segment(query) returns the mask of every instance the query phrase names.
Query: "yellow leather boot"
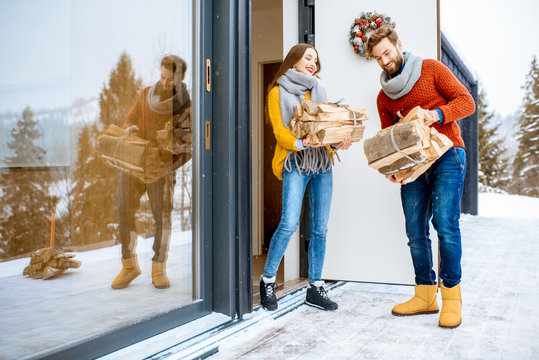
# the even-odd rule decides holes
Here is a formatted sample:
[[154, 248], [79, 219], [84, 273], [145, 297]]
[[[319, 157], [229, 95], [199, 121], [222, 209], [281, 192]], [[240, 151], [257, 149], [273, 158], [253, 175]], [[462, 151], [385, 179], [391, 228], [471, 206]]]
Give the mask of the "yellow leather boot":
[[460, 288], [460, 283], [452, 288], [447, 288], [442, 285], [440, 288], [442, 296], [442, 309], [440, 314], [439, 323], [439, 327], [450, 328], [455, 328], [459, 326], [462, 322], [461, 311], [461, 304], [462, 304]]
[[138, 264], [138, 260], [136, 255], [134, 255], [128, 259], [122, 259], [122, 269], [115, 279], [113, 281], [111, 285], [113, 289], [121, 289], [127, 287], [131, 281], [135, 279], [137, 276], [141, 274], [141, 271]]
[[170, 286], [170, 282], [167, 276], [166, 275], [166, 263], [164, 262], [158, 262], [152, 261], [152, 281], [155, 287], [161, 289], [169, 288]]
[[415, 296], [403, 303], [396, 305], [392, 310], [392, 315], [402, 316], [422, 314], [438, 313], [439, 309], [436, 298], [438, 285], [415, 285]]

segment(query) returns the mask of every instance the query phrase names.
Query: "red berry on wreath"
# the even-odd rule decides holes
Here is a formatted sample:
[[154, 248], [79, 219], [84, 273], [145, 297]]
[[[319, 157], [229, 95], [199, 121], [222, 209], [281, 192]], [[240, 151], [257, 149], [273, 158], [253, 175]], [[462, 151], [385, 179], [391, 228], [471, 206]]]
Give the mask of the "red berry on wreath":
[[360, 23], [360, 20], [359, 19], [355, 19], [355, 23], [358, 24]]
[[378, 17], [376, 20], [376, 24], [379, 25], [381, 24], [383, 20], [381, 19], [383, 18]]
[[363, 35], [361, 38], [364, 42], [365, 38]]
[[357, 34], [358, 37], [361, 37], [363, 34], [362, 30], [361, 32], [360, 30]]
[[358, 48], [357, 44], [355, 47], [354, 45], [354, 50], [356, 50], [356, 52]]

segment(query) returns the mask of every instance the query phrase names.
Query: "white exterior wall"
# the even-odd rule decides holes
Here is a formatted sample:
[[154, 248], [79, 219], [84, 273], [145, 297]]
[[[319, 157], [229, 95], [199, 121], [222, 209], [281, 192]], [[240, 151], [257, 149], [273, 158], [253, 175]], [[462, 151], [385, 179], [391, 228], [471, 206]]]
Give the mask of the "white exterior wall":
[[[391, 183], [375, 170], [368, 167], [362, 141], [354, 144], [348, 151], [339, 151], [341, 162], [334, 167], [333, 201], [330, 215], [326, 258], [323, 275], [327, 279], [335, 279], [408, 284], [414, 283], [413, 270], [405, 233], [404, 219], [400, 199], [400, 186]], [[437, 17], [436, 0], [411, 0], [407, 1], [393, 0], [317, 0], [315, 8], [315, 40], [322, 66], [321, 77], [331, 102], [344, 97], [344, 103], [366, 109], [370, 119], [365, 122], [366, 128], [364, 139], [372, 136], [381, 128], [376, 105], [376, 97], [380, 89], [379, 77], [381, 69], [374, 60], [368, 61], [355, 54], [348, 41], [350, 27], [356, 17], [360, 16], [363, 11], [375, 11], [390, 16], [397, 25], [396, 29], [405, 49], [425, 58], [437, 58]], [[433, 253], [438, 254], [435, 247]], [[286, 38], [283, 43], [288, 44]]]

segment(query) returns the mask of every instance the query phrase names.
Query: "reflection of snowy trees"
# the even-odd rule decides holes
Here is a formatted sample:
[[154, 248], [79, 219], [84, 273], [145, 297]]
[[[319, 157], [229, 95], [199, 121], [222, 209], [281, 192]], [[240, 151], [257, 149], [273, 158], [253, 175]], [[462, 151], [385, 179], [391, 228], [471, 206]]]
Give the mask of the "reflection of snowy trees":
[[76, 151], [77, 155], [73, 162], [72, 171], [72, 186], [70, 194], [71, 222], [71, 235], [73, 246], [85, 246], [93, 243], [114, 241], [117, 237], [117, 224], [116, 201], [118, 186], [118, 172], [106, 166], [95, 151], [97, 138], [101, 131], [111, 124], [121, 125], [134, 103], [141, 86], [141, 80], [135, 78], [130, 57], [123, 53], [115, 67], [111, 72], [109, 79], [99, 96], [99, 120], [84, 124], [78, 136]]
[[1, 208], [0, 227], [0, 247], [2, 251], [1, 257], [10, 257], [26, 253], [48, 245], [50, 229], [50, 216], [57, 198], [49, 194], [49, 186], [53, 180], [52, 173], [49, 169], [43, 166], [46, 152], [44, 148], [35, 143], [41, 139], [42, 134], [38, 127], [38, 123], [34, 118], [33, 112], [27, 107], [11, 132], [11, 139], [8, 143], [8, 148], [12, 150], [13, 155], [4, 157], [4, 162], [8, 167], [3, 169], [0, 175], [0, 185], [2, 192], [0, 199]]

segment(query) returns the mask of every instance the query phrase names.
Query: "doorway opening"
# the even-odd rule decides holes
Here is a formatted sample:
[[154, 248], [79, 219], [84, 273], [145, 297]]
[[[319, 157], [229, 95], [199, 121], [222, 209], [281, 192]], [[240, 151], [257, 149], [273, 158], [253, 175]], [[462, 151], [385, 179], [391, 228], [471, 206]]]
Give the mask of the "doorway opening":
[[[281, 214], [282, 188], [282, 182], [275, 177], [272, 171], [272, 161], [276, 143], [271, 124], [266, 121], [265, 114], [268, 87], [283, 59], [283, 0], [252, 0], [252, 25], [251, 66], [252, 70], [251, 111], [252, 146], [253, 222], [253, 234], [252, 241], [253, 257], [252, 261], [253, 307], [258, 306], [260, 301], [259, 286], [260, 280], [266, 260], [271, 238], [279, 223]], [[283, 259], [280, 264], [276, 276], [276, 293], [278, 297], [307, 284], [307, 279], [300, 276], [300, 254], [299, 231], [293, 235]]]

